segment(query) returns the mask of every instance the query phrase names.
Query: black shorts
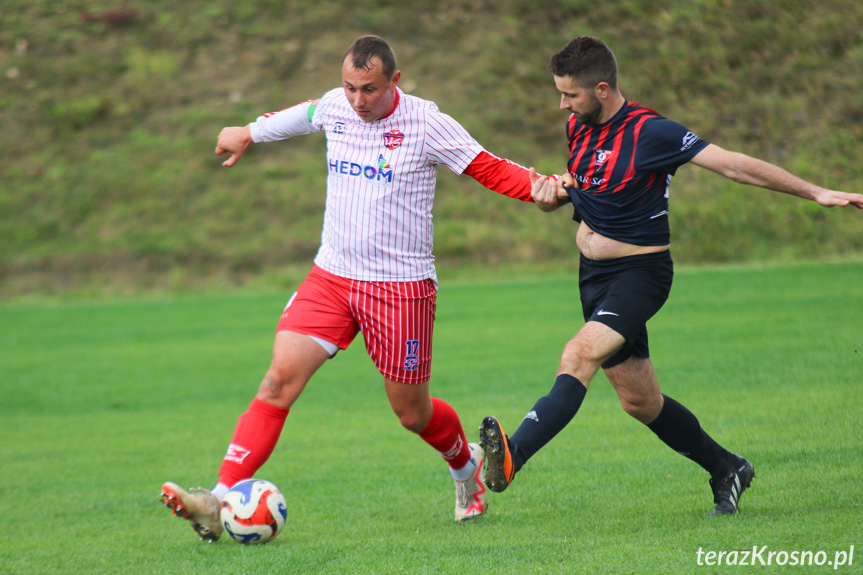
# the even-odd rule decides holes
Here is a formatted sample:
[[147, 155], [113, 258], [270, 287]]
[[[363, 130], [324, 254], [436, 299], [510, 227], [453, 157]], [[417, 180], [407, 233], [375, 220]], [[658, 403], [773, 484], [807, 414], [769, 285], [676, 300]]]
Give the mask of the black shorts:
[[608, 260], [590, 260], [581, 255], [579, 278], [580, 297], [585, 321], [594, 321], [604, 324], [623, 336], [626, 341], [619, 351], [602, 364], [602, 368], [609, 368], [619, 364], [632, 356], [649, 358], [648, 335], [645, 323], [663, 306], [669, 295], [673, 278], [673, 264], [670, 251], [658, 252]]

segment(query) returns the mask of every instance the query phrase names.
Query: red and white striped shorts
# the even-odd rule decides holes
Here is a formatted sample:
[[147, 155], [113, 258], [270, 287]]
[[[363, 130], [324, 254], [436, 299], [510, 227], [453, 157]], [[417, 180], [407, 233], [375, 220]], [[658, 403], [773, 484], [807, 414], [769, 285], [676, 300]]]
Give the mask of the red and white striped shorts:
[[315, 266], [287, 304], [276, 331], [291, 331], [319, 338], [334, 344], [340, 349], [346, 349], [358, 332], [363, 334], [368, 354], [384, 377], [403, 383], [416, 384], [427, 382], [430, 377], [433, 328], [436, 306], [436, 285], [432, 279], [407, 282], [367, 282], [339, 277]]

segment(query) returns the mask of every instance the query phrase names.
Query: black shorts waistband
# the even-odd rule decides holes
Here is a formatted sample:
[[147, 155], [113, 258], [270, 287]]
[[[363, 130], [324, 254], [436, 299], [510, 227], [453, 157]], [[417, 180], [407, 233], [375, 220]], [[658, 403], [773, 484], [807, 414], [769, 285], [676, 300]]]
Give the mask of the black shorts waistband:
[[632, 264], [649, 263], [671, 261], [671, 255], [670, 250], [666, 250], [659, 252], [641, 254], [601, 260], [596, 260], [588, 258], [582, 254], [580, 256], [580, 261], [592, 267], [599, 268], [605, 267], [614, 268], [624, 264]]

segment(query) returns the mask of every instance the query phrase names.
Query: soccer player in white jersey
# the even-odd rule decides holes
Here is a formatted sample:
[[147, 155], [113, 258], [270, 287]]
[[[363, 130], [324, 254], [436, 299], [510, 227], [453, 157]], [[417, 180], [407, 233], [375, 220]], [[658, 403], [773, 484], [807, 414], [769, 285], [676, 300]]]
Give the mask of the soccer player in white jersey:
[[455, 520], [463, 521], [484, 515], [487, 505], [483, 475], [483, 453], [477, 444], [468, 444], [456, 410], [428, 392], [437, 285], [433, 253], [432, 209], [438, 166], [443, 165], [457, 174], [466, 173], [493, 191], [524, 201], [531, 201], [531, 191], [546, 180], [530, 170], [486, 152], [457, 121], [439, 111], [434, 103], [403, 93], [398, 87], [400, 76], [392, 50], [385, 41], [373, 35], [358, 38], [347, 51], [342, 65], [342, 86], [317, 99], [262, 117], [247, 126], [224, 128], [218, 137], [216, 154], [230, 156], [222, 165], [232, 167], [251, 143], [270, 142], [315, 132], [325, 132], [327, 143], [327, 190], [322, 242], [311, 271], [289, 302], [277, 327], [272, 362], [249, 409], [240, 417], [213, 491], [200, 488], [187, 491], [171, 481], [162, 486], [162, 500], [176, 515], [189, 520], [202, 539], [215, 540], [221, 535], [218, 506], [228, 489], [241, 480], [251, 478], [271, 455], [290, 409], [314, 373], [339, 350], [347, 348], [358, 332], [363, 334], [368, 353], [383, 376], [385, 391], [399, 422], [439, 452], [447, 462], [456, 486]]

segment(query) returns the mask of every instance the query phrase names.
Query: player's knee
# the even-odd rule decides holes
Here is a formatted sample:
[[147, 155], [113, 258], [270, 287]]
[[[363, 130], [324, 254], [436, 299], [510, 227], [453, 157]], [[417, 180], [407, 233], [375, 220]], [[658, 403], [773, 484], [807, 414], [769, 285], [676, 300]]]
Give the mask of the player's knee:
[[290, 381], [289, 374], [275, 366], [271, 366], [265, 375], [260, 385], [257, 397], [262, 400], [272, 404], [281, 406], [289, 393]]
[[654, 420], [658, 414], [662, 404], [654, 398], [650, 397], [634, 396], [635, 397], [620, 398], [622, 408], [629, 415], [641, 422], [646, 424]]
[[415, 433], [419, 433], [424, 429], [427, 422], [422, 421], [422, 418], [416, 413], [410, 412], [412, 413], [405, 413], [397, 414], [400, 424], [406, 429]]
[[589, 343], [583, 341], [576, 337], [571, 340], [565, 345], [561, 360], [561, 366], [563, 370], [569, 373], [578, 373], [584, 369], [592, 369], [599, 364], [601, 359]]
[[398, 418], [401, 425], [406, 429], [415, 433], [421, 433], [428, 424], [431, 418], [430, 413], [427, 413], [420, 409], [412, 407], [397, 406], [393, 406], [394, 413]]
[[643, 403], [633, 402], [625, 400], [621, 400], [621, 405], [624, 411], [629, 415], [636, 419], [639, 419], [644, 416], [645, 409], [645, 405]]

